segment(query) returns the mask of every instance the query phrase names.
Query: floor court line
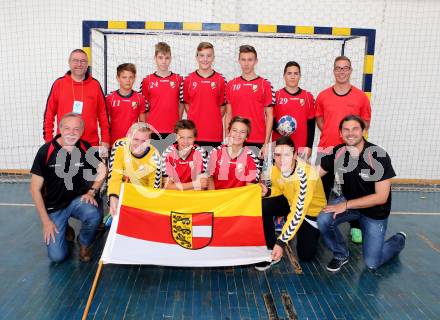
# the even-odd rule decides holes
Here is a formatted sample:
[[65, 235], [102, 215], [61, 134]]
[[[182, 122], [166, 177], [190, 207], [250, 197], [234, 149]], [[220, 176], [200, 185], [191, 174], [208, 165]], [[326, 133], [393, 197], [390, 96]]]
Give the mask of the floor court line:
[[415, 234], [430, 247], [434, 250], [440, 253], [440, 248], [429, 239], [426, 235], [418, 233]]
[[24, 203], [0, 203], [0, 206], [11, 207], [11, 206], [20, 207], [32, 207], [36, 206], [34, 204]]

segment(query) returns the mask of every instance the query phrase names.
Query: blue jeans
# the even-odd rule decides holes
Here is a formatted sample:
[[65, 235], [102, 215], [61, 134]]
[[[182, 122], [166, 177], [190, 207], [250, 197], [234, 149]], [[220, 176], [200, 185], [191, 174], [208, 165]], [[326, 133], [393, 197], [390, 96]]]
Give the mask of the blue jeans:
[[101, 221], [101, 216], [98, 208], [90, 204], [83, 202], [81, 202], [80, 197], [76, 197], [66, 208], [49, 213], [49, 217], [56, 226], [59, 233], [55, 233], [55, 243], [51, 240], [47, 247], [49, 259], [54, 262], [59, 262], [64, 260], [68, 254], [68, 246], [65, 238], [66, 228], [68, 224], [68, 218], [73, 217], [81, 221], [82, 225], [79, 235], [79, 243], [84, 246], [89, 246], [93, 241], [98, 227]]
[[[363, 241], [362, 245], [363, 249], [364, 262], [368, 268], [375, 269], [382, 265], [398, 254], [404, 248], [405, 242], [404, 236], [400, 234], [396, 234], [385, 241], [385, 236], [387, 227], [388, 219], [378, 220], [367, 217], [362, 214], [359, 211], [350, 209], [339, 214], [333, 220], [333, 213], [327, 213], [321, 212], [317, 220], [319, 229], [322, 235], [325, 244], [333, 253], [334, 259], [344, 259], [349, 256], [349, 252], [345, 240], [338, 227], [339, 224], [357, 219], [359, 219], [362, 232]], [[334, 204], [346, 201], [344, 197], [338, 197], [328, 204]]]

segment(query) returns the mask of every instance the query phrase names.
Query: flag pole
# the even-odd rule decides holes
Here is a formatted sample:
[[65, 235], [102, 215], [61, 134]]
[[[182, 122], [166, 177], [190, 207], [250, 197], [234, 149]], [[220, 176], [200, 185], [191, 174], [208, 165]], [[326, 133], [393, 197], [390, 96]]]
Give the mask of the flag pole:
[[84, 312], [82, 318], [82, 320], [84, 320], [87, 318], [89, 311], [94, 295], [99, 279], [100, 274], [102, 270], [103, 262], [104, 261], [100, 260], [98, 266], [97, 272], [96, 272], [94, 280], [90, 292]]

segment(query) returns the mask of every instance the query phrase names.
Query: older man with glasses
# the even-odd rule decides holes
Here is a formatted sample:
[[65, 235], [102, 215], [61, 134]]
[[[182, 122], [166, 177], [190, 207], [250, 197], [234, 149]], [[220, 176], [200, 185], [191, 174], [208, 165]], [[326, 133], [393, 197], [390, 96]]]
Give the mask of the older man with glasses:
[[[70, 54], [68, 62], [70, 70], [64, 76], [57, 79], [53, 84], [48, 98], [44, 115], [44, 120], [43, 133], [45, 142], [52, 141], [54, 134], [54, 123], [56, 118], [57, 128], [61, 118], [68, 113], [72, 113], [80, 114], [84, 120], [85, 124], [84, 132], [81, 138], [89, 143], [93, 146], [101, 146], [102, 154], [105, 157], [109, 146], [109, 124], [104, 95], [99, 82], [88, 73], [88, 57], [85, 51], [81, 49], [75, 49]], [[97, 132], [100, 131], [100, 136]]]

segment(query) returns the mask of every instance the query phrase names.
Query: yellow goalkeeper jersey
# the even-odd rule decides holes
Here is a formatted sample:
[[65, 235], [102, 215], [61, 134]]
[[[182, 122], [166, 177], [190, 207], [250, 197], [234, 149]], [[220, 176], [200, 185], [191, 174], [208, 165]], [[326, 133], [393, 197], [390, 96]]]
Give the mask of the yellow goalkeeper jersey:
[[158, 151], [151, 145], [149, 146], [144, 155], [137, 157], [130, 152], [127, 138], [123, 138], [116, 141], [113, 146], [109, 161], [108, 188], [108, 195], [114, 195], [119, 196], [121, 186], [123, 182], [128, 182], [139, 185], [155, 188], [160, 188], [162, 183], [162, 161]]
[[288, 177], [284, 177], [276, 166], [272, 166], [271, 179], [272, 187], [270, 197], [284, 195], [288, 201], [291, 210], [287, 217], [281, 233], [278, 239], [285, 243], [287, 243], [294, 237], [306, 216], [317, 217], [326, 204], [326, 199], [321, 179], [316, 168], [301, 160], [297, 160], [297, 164], [293, 173]]

